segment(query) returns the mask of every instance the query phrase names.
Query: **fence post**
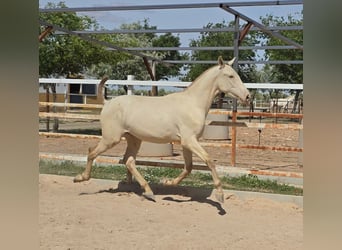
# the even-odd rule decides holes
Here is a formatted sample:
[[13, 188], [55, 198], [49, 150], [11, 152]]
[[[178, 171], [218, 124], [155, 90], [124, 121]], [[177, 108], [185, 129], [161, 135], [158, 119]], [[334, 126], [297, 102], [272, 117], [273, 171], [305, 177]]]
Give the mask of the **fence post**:
[[[127, 85], [127, 95], [132, 95], [133, 93], [133, 85]], [[127, 75], [127, 80], [129, 81], [133, 81], [134, 79], [134, 75]]]
[[[233, 64], [233, 68], [237, 71], [238, 71], [238, 66], [239, 48], [239, 19], [238, 15], [235, 15], [235, 22], [234, 41], [234, 54], [235, 60]], [[235, 167], [236, 163], [236, 126], [232, 126], [232, 139], [231, 158], [231, 164], [234, 168]], [[235, 123], [237, 119], [237, 99], [233, 98], [233, 103], [232, 122]]]
[[[232, 126], [232, 139], [231, 156], [231, 164], [234, 168], [236, 164], [236, 126]], [[232, 117], [232, 123], [235, 123], [237, 120], [237, 101], [238, 100], [234, 99]]]
[[[299, 129], [299, 141], [298, 146], [299, 148], [303, 148], [303, 129]], [[303, 165], [303, 152], [299, 152], [298, 155], [298, 165], [301, 166]], [[302, 118], [301, 123], [303, 126], [303, 120]]]

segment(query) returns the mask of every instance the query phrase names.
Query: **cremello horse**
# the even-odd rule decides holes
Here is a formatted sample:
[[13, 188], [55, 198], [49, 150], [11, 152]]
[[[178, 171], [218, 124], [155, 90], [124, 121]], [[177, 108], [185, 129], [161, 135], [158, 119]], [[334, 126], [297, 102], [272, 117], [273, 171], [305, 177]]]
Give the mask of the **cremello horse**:
[[[154, 200], [154, 195], [149, 185], [136, 168], [135, 163], [136, 156], [142, 141], [147, 141], [157, 143], [180, 142], [182, 146], [185, 163], [184, 169], [180, 175], [174, 179], [165, 181], [164, 185], [177, 185], [192, 171], [192, 153], [196, 154], [204, 161], [211, 171], [214, 184], [217, 190], [216, 197], [218, 201], [223, 202], [224, 198], [221, 182], [218, 176], [213, 162], [207, 153], [198, 142], [198, 139], [202, 134], [204, 128], [206, 116], [215, 96], [222, 92], [239, 99], [243, 102], [247, 102], [249, 98], [249, 92], [244, 85], [238, 75], [231, 66], [235, 58], [228, 62], [228, 65], [224, 64], [222, 57], [219, 57], [217, 65], [210, 68], [200, 75], [188, 88], [181, 92], [175, 93], [160, 97], [153, 97], [129, 95], [121, 96], [105, 102], [101, 114], [102, 138], [95, 148], [89, 148], [87, 161], [87, 165], [83, 173], [78, 175], [74, 178], [74, 182], [79, 182], [89, 180], [93, 161], [98, 155], [104, 152], [120, 142], [121, 137], [125, 137], [127, 141], [127, 148], [123, 160], [128, 170], [128, 181], [132, 182], [132, 174], [144, 190], [144, 196]], [[104, 80], [99, 85], [99, 94], [102, 95]]]

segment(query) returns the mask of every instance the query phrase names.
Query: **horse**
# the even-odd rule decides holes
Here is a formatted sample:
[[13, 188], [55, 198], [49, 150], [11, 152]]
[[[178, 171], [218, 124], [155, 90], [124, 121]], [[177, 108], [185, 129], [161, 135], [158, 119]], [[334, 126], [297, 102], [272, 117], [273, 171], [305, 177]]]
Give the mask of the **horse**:
[[293, 109], [294, 103], [295, 98], [294, 95], [293, 95], [286, 98], [278, 98], [276, 99], [274, 98], [270, 100], [270, 111], [273, 112], [280, 112], [282, 111], [287, 113], [289, 111], [287, 110]]
[[179, 142], [181, 144], [185, 166], [179, 176], [171, 180], [166, 179], [163, 185], [177, 185], [187, 176], [191, 173], [193, 167], [192, 154], [195, 153], [210, 169], [216, 191], [215, 196], [218, 201], [222, 203], [224, 199], [223, 189], [214, 164], [211, 158], [198, 141], [203, 132], [206, 118], [213, 100], [218, 94], [222, 92], [245, 103], [249, 100], [251, 95], [232, 66], [234, 58], [225, 64], [221, 56], [218, 59], [218, 65], [213, 66], [205, 71], [192, 82], [185, 90], [163, 96], [148, 96], [124, 95], [106, 101], [102, 93], [105, 80], [101, 81], [98, 88], [104, 103], [100, 116], [102, 137], [96, 146], [89, 148], [86, 167], [82, 174], [74, 176], [74, 182], [88, 181], [91, 177], [92, 163], [97, 156], [119, 143], [122, 137], [126, 138], [127, 146], [123, 159], [128, 170], [127, 180], [132, 183], [132, 175], [144, 190], [143, 197], [155, 201], [155, 197], [148, 183], [136, 168], [135, 160], [142, 141], [157, 143]]

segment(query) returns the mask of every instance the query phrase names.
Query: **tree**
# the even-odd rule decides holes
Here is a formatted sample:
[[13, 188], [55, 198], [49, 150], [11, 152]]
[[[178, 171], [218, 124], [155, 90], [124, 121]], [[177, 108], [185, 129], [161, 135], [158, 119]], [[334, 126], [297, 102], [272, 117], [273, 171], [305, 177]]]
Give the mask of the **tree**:
[[[166, 33], [166, 34], [160, 36], [153, 39], [152, 42], [152, 46], [155, 47], [178, 47], [181, 45], [180, 42], [179, 37], [174, 36], [170, 33]], [[162, 79], [168, 79], [168, 77], [177, 76], [179, 75], [179, 72], [182, 66], [182, 65], [178, 64], [175, 64], [171, 66], [166, 66], [162, 64], [158, 64], [158, 66], [156, 69], [156, 78], [157, 80]], [[186, 58], [186, 55], [182, 55], [178, 52], [180, 51], [170, 50], [171, 51], [163, 52], [159, 52], [159, 57], [160, 57], [164, 60], [181, 60]]]
[[[44, 38], [42, 42], [39, 45], [39, 76], [48, 77], [52, 76], [56, 77], [61, 76], [65, 76], [69, 74], [77, 74], [83, 71], [89, 66], [103, 61], [105, 50], [101, 47], [80, 39], [78, 37], [69, 35], [50, 35]], [[38, 18], [70, 30], [83, 30], [92, 29], [96, 30], [98, 28], [98, 24], [92, 18], [85, 16], [78, 16], [74, 12], [40, 13]], [[67, 8], [63, 1], [57, 4], [48, 3], [45, 8]], [[42, 31], [46, 27], [40, 27], [40, 34]]]
[[[278, 82], [293, 83], [303, 83], [303, 64], [276, 64], [271, 66], [272, 76], [275, 80], [276, 78]], [[265, 26], [284, 26], [299, 25], [303, 25], [303, 14], [302, 11], [299, 15], [299, 19], [289, 14], [287, 17], [276, 17], [272, 15], [268, 15], [265, 17], [260, 18]], [[288, 50], [265, 50], [265, 60], [303, 60], [303, 51], [298, 49], [290, 49]], [[303, 44], [303, 30], [285, 30], [280, 32], [281, 34], [290, 39], [300, 44]], [[287, 45], [282, 41], [278, 38], [270, 37], [266, 34], [264, 34], [260, 37], [265, 40], [263, 43], [270, 46], [275, 45]], [[298, 101], [301, 91], [297, 90], [295, 93], [295, 101], [294, 106], [292, 112], [296, 112]]]
[[[137, 80], [149, 80], [150, 77], [141, 57], [140, 57], [117, 51], [110, 51], [110, 55], [115, 58], [120, 58], [109, 66], [104, 63], [93, 65], [87, 73], [90, 74], [97, 74], [104, 71], [102, 67], [106, 68], [107, 75], [114, 79], [123, 80], [127, 79], [127, 75], [134, 75]], [[116, 34], [108, 35], [107, 41], [120, 47], [140, 47], [140, 48], [157, 46], [158, 47], [179, 47], [180, 45], [179, 37], [168, 34], [157, 36], [153, 33], [130, 33], [128, 34]], [[167, 77], [178, 76], [181, 66], [176, 65], [174, 66], [166, 66], [162, 64], [158, 64], [156, 68], [156, 80], [169, 78]], [[144, 52], [145, 55], [160, 59], [173, 60], [180, 60], [182, 57], [178, 51], [163, 52], [159, 51], [154, 51], [152, 52]], [[119, 29], [132, 30], [142, 30], [155, 29], [158, 27], [149, 25], [147, 18], [142, 21], [139, 21], [128, 24], [122, 24]], [[111, 72], [109, 72], [108, 68], [112, 68]]]
[[[110, 51], [110, 55], [115, 58], [120, 58], [111, 65], [112, 71], [110, 75], [111, 78], [119, 80], [126, 80], [128, 75], [134, 75], [137, 80], [146, 80], [150, 79], [149, 75], [141, 57], [118, 51], [112, 50], [114, 51]], [[150, 33], [130, 33], [126, 34], [115, 34], [109, 35], [109, 42], [117, 46], [125, 48], [130, 47], [151, 47], [151, 42], [154, 38], [156, 34]], [[128, 24], [122, 24], [119, 29], [128, 30], [134, 30], [153, 29], [157, 28], [154, 26], [150, 26], [147, 19], [140, 21], [135, 22]], [[147, 55], [151, 55], [153, 54], [144, 53]]]
[[[194, 39], [190, 42], [190, 46], [195, 47], [200, 47], [229, 46], [233, 46], [234, 42], [234, 32], [203, 32], [198, 40]], [[221, 55], [227, 60], [232, 59], [234, 55], [233, 51], [218, 50], [212, 51], [194, 51], [191, 56], [191, 59], [199, 61], [202, 60], [216, 60]], [[193, 64], [188, 66], [189, 71], [185, 76], [183, 80], [188, 81], [192, 81], [208, 68], [213, 65], [207, 64]], [[249, 82], [255, 79], [256, 69], [255, 65], [245, 65], [239, 64], [239, 74], [243, 82]], [[255, 52], [251, 50], [240, 50], [239, 53], [239, 60], [253, 60], [255, 56]], [[227, 24], [224, 20], [222, 23], [208, 23], [204, 28], [221, 28], [234, 27], [234, 21]], [[254, 33], [251, 33], [246, 36], [241, 45], [244, 46], [253, 45], [257, 43]]]
[[[39, 44], [39, 73], [40, 77], [61, 77], [71, 78], [76, 75], [79, 76], [87, 67], [112, 58], [106, 57], [107, 51], [101, 47], [80, 39], [78, 37], [66, 34], [64, 35], [56, 35], [52, 34], [45, 37]], [[65, 12], [63, 13], [40, 13], [39, 18], [45, 21], [70, 30], [84, 30], [91, 29], [96, 30], [99, 26], [95, 20], [86, 16], [77, 16], [75, 12]], [[48, 93], [50, 88], [53, 95], [53, 101], [56, 102], [56, 84], [44, 84], [44, 87]], [[45, 8], [67, 8], [64, 2], [59, 2], [58, 4], [48, 3]], [[58, 131], [58, 119], [55, 117], [53, 131]], [[46, 27], [39, 26], [39, 33], [41, 33]]]
[[[272, 70], [277, 79], [282, 82], [295, 83], [303, 83], [303, 64], [277, 64], [272, 66]], [[298, 49], [279, 50], [269, 49], [271, 50], [265, 50], [265, 60], [303, 60], [303, 51]], [[303, 19], [302, 14], [299, 20], [290, 15], [286, 17], [277, 17], [270, 15], [268, 15], [262, 19], [263, 24], [267, 26], [284, 26], [303, 25]], [[285, 30], [283, 31], [279, 31], [282, 35], [300, 44], [303, 44], [303, 30]], [[271, 37], [267, 34], [263, 33], [262, 38], [265, 39], [264, 44], [268, 46], [279, 45], [289, 45], [279, 39], [274, 37]]]
[[[91, 77], [101, 77], [106, 75], [113, 79], [126, 80], [128, 75], [134, 75], [137, 80], [148, 80], [150, 77], [141, 57], [120, 51], [108, 49], [81, 39], [79, 37], [66, 34], [67, 35], [51, 35], [46, 37], [39, 45], [39, 73], [41, 77], [65, 77], [82, 74]], [[92, 38], [112, 44], [118, 47], [138, 47], [142, 48], [155, 46], [164, 47], [176, 47], [180, 45], [179, 38], [171, 34], [167, 34], [159, 36], [153, 33], [140, 33], [132, 34], [96, 34], [91, 35]], [[74, 12], [58, 13], [40, 13], [40, 19], [41, 19], [70, 30], [99, 30], [99, 25], [95, 20], [86, 16], [79, 16]], [[165, 79], [179, 74], [181, 66], [177, 65], [170, 67], [159, 63], [156, 69], [156, 80]], [[144, 52], [145, 55], [154, 57], [160, 59], [174, 59], [178, 60], [182, 58], [178, 51], [162, 52], [152, 51], [154, 52]], [[122, 24], [119, 28], [137, 30], [156, 29], [157, 27], [149, 24], [147, 19], [129, 24]], [[58, 4], [48, 3], [45, 8], [67, 8], [64, 2], [59, 2]], [[40, 27], [40, 34], [44, 29], [46, 27]]]

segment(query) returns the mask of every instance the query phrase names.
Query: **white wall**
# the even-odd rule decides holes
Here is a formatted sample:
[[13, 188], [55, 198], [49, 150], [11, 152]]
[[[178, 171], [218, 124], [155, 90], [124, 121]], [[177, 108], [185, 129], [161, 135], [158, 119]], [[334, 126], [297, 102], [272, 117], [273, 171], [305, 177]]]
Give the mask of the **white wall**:
[[[65, 92], [66, 92], [68, 88], [67, 84], [59, 83], [57, 83], [56, 86], [56, 93], [59, 94], [65, 94]], [[40, 86], [39, 89], [39, 93], [46, 93], [46, 90], [42, 87], [44, 86]], [[50, 92], [51, 94], [51, 90], [50, 88]]]

